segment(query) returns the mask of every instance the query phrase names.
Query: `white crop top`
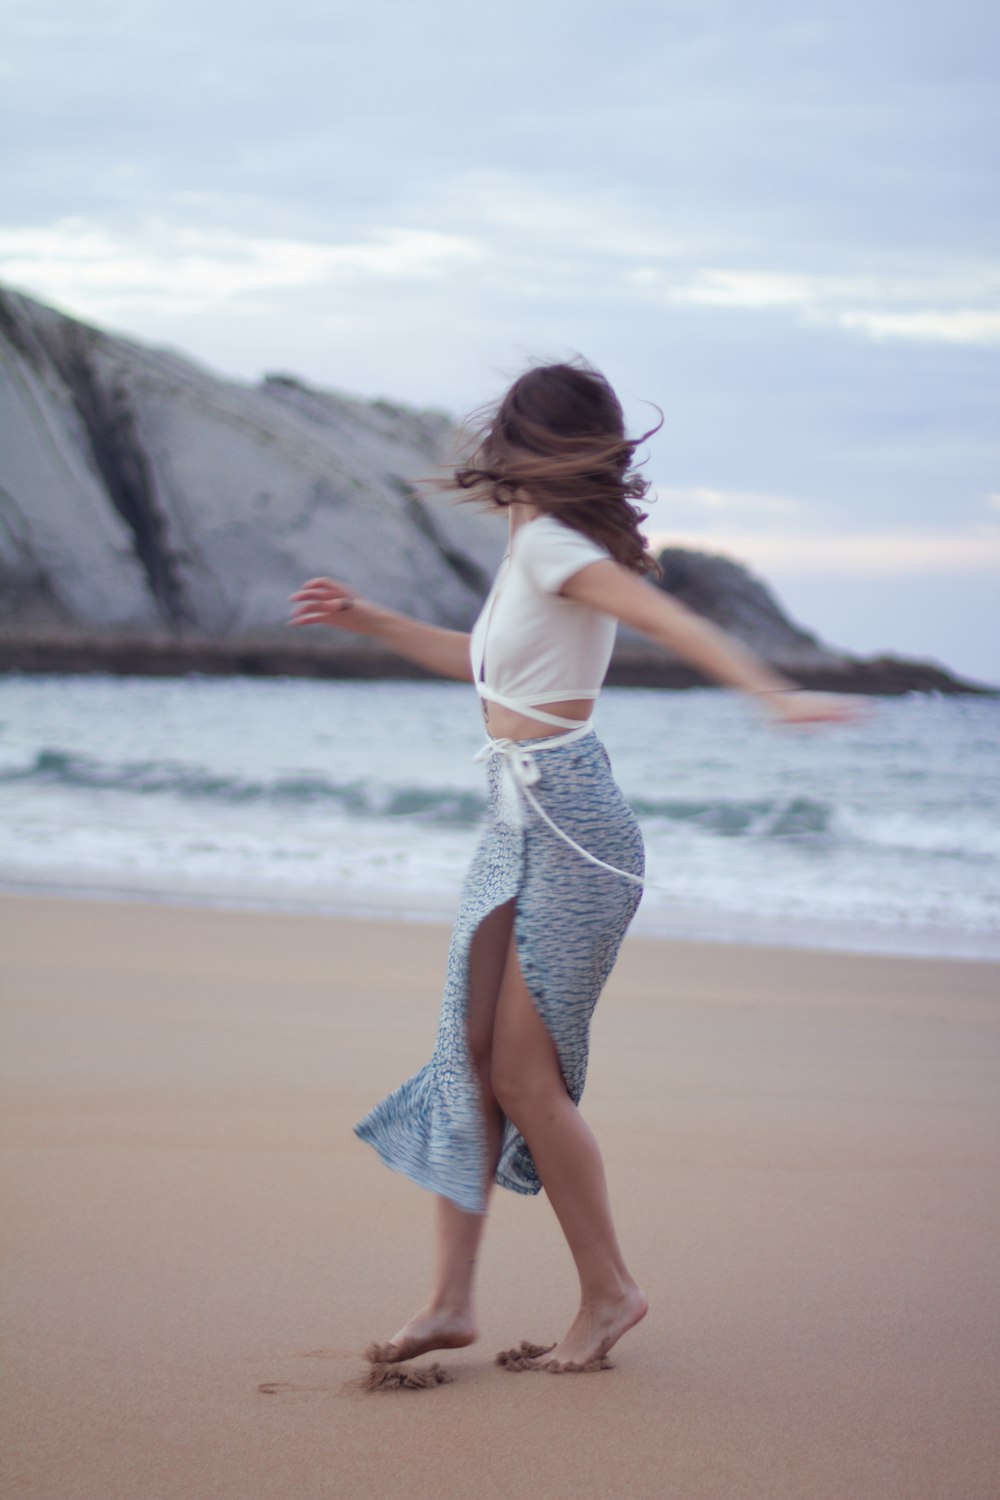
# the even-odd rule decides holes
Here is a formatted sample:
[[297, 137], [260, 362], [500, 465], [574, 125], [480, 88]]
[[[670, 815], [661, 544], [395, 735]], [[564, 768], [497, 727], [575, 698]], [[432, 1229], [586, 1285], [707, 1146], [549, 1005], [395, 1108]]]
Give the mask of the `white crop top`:
[[541, 711], [537, 705], [597, 698], [608, 666], [618, 625], [615, 617], [558, 594], [565, 581], [590, 563], [610, 559], [609, 551], [546, 513], [518, 527], [471, 634], [470, 651], [474, 680], [480, 697], [540, 721], [568, 728], [580, 722]]

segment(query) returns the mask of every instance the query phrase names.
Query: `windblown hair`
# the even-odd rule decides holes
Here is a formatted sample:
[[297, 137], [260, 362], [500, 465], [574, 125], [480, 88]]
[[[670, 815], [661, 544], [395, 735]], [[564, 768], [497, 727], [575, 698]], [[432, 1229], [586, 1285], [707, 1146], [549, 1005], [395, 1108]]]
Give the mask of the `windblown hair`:
[[469, 423], [477, 440], [472, 454], [446, 483], [446, 487], [467, 492], [467, 499], [485, 499], [502, 508], [521, 499], [606, 547], [613, 558], [640, 575], [659, 572], [638, 526], [647, 516], [640, 506], [650, 486], [633, 465], [637, 447], [661, 427], [662, 420], [636, 440], [626, 437], [622, 407], [605, 376], [581, 361], [532, 367], [518, 378], [499, 402], [474, 414]]

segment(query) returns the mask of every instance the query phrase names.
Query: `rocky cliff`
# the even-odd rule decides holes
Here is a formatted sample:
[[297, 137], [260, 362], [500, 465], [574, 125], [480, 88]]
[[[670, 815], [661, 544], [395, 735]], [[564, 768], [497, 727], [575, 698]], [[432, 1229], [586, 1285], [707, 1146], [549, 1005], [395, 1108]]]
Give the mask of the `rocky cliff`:
[[[173, 672], [191, 670], [389, 675], [409, 671], [365, 642], [331, 632], [290, 632], [285, 626], [288, 595], [306, 576], [334, 572], [364, 592], [420, 619], [464, 629], [473, 621], [503, 546], [503, 524], [414, 483], [445, 458], [454, 432], [448, 416], [309, 389], [291, 376], [271, 375], [256, 387], [222, 379], [173, 354], [103, 333], [17, 294], [0, 292], [0, 668]], [[805, 682], [872, 691], [969, 689], [939, 669], [915, 662], [863, 662], [831, 650], [788, 620], [765, 586], [733, 561], [672, 548], [663, 554], [663, 586]], [[668, 686], [689, 685], [698, 676], [641, 640], [623, 633], [610, 680]]]
[[287, 616], [287, 594], [306, 576], [331, 569], [416, 617], [459, 626], [473, 619], [502, 545], [502, 530], [483, 517], [412, 487], [442, 456], [452, 427], [447, 417], [312, 391], [290, 377], [272, 376], [255, 388], [217, 378], [179, 357], [101, 333], [20, 296], [0, 293], [0, 618], [9, 623], [122, 629], [224, 639], [279, 625]]

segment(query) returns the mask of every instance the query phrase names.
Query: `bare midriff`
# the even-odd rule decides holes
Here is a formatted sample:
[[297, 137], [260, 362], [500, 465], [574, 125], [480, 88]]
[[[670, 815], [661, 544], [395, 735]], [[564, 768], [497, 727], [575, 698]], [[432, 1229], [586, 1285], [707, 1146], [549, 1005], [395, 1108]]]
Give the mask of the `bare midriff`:
[[[557, 726], [547, 724], [482, 698], [481, 706], [487, 731], [492, 738], [517, 740], [554, 737], [566, 731]], [[543, 703], [534, 706], [563, 718], [576, 720], [581, 723], [590, 717], [594, 708], [593, 700], [581, 699], [554, 703]]]

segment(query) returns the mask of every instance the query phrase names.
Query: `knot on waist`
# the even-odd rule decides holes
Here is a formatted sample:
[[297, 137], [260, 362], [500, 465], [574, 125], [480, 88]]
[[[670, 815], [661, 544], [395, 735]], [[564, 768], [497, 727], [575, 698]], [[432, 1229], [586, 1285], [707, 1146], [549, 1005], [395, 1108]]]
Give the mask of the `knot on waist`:
[[536, 754], [566, 745], [593, 733], [591, 721], [586, 721], [574, 729], [554, 737], [519, 742], [508, 738], [490, 739], [474, 756], [475, 761], [485, 761], [494, 756], [498, 757], [501, 765], [508, 769], [515, 789], [514, 796], [518, 803], [522, 798], [539, 818], [567, 845], [592, 865], [641, 887], [644, 878], [622, 869], [599, 858], [584, 848], [563, 829], [558, 826], [539, 802], [532, 789], [541, 779], [542, 771], [535, 758]]
[[536, 753], [563, 747], [593, 734], [593, 721], [589, 719], [579, 723], [571, 730], [552, 736], [544, 736], [525, 741], [502, 737], [488, 739], [474, 757], [475, 761], [485, 761], [496, 755], [509, 768], [515, 779], [522, 788], [527, 789], [537, 784], [541, 778], [542, 772], [535, 758]]
[[491, 740], [478, 751], [474, 758], [477, 761], [485, 761], [494, 756], [499, 756], [522, 787], [531, 787], [537, 784], [541, 777], [541, 771], [535, 759], [532, 749], [525, 745], [509, 738], [499, 738]]

